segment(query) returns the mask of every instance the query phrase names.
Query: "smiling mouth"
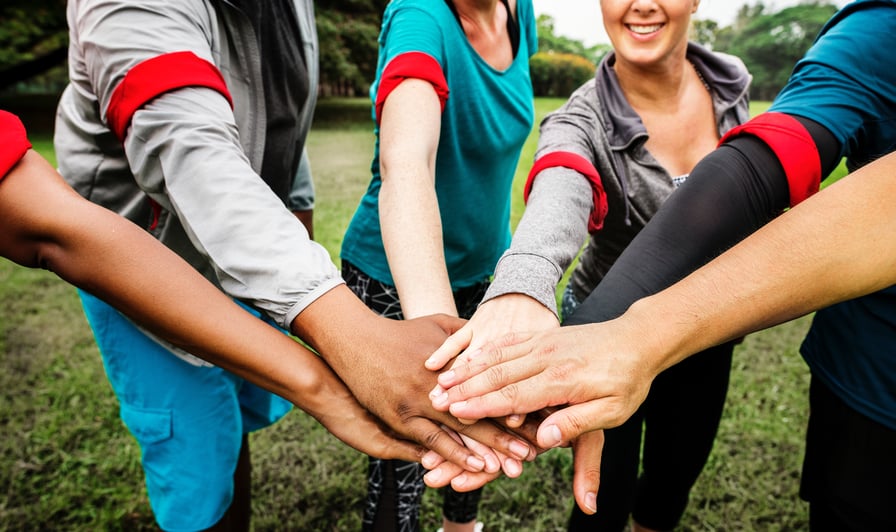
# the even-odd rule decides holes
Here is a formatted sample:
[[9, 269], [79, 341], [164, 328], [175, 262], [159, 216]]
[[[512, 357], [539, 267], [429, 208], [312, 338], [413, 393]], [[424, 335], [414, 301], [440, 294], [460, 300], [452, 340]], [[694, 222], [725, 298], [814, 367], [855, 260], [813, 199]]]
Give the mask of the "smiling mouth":
[[653, 33], [660, 30], [663, 26], [663, 24], [639, 25], [631, 24], [627, 24], [626, 27], [634, 33], [642, 35]]

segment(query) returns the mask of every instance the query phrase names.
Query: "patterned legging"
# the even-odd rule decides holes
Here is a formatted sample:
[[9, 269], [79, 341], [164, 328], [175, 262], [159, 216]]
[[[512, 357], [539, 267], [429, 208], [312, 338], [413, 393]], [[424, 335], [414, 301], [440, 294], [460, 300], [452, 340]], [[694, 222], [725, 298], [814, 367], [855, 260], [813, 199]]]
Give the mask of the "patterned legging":
[[[419, 521], [419, 508], [425, 486], [423, 479], [424, 469], [419, 463], [396, 460], [383, 460], [370, 457], [369, 463], [368, 489], [363, 518], [363, 531], [406, 532], [418, 532], [420, 528]], [[351, 263], [343, 261], [342, 273], [348, 287], [370, 308], [382, 316], [394, 319], [403, 319], [396, 288], [372, 279]], [[478, 505], [481, 497], [481, 489], [465, 493], [457, 492], [449, 486], [444, 488], [443, 515], [448, 521], [463, 523], [473, 521], [476, 517]], [[488, 283], [484, 282], [453, 292], [459, 315], [464, 318], [471, 317], [485, 293]]]

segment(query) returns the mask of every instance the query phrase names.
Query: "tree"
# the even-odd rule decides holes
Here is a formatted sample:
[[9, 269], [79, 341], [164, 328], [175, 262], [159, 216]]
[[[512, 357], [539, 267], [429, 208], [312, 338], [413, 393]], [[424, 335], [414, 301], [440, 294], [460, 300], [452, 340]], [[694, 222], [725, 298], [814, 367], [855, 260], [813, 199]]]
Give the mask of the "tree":
[[550, 52], [540, 52], [533, 55], [530, 61], [530, 69], [534, 95], [539, 96], [560, 97], [567, 98], [573, 91], [584, 83], [593, 78], [595, 71], [595, 65], [589, 60], [579, 55], [574, 54]]
[[318, 34], [320, 44], [321, 92], [326, 95], [355, 96], [359, 94], [365, 94], [374, 78], [376, 69], [378, 49], [377, 43], [383, 12], [389, 0], [342, 0], [338, 1], [315, 2]]
[[65, 0], [5, 0], [0, 8], [0, 26], [0, 90], [6, 89], [27, 80], [46, 73], [55, 67], [62, 72], [56, 72], [57, 83], [60, 87], [64, 85], [66, 73], [61, 68], [67, 56], [68, 36], [65, 14]]
[[554, 19], [549, 15], [540, 15], [536, 20], [538, 40], [538, 51], [546, 53], [571, 54], [584, 58], [595, 64], [599, 63], [603, 57], [612, 48], [608, 45], [604, 44], [600, 44], [590, 47], [586, 47], [582, 42], [563, 36], [559, 36], [555, 34], [554, 25]]
[[786, 8], [776, 13], [766, 14], [760, 4], [746, 14], [754, 16], [744, 18], [742, 27], [734, 26], [731, 37], [730, 45], [720, 49], [737, 56], [743, 60], [752, 73], [751, 97], [760, 100], [772, 100], [785, 84], [794, 66], [810, 47], [821, 28], [837, 10], [835, 5], [819, 2], [808, 2]]
[[711, 49], [715, 49], [715, 41], [720, 29], [716, 21], [708, 19], [694, 19], [690, 31], [689, 39], [705, 46]]

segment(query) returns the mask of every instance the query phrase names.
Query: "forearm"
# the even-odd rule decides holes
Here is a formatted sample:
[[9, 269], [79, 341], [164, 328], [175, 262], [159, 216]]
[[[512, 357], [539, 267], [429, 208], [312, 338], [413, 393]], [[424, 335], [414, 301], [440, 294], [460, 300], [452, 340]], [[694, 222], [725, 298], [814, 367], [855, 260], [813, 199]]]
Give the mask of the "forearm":
[[[164, 94], [135, 114], [125, 145], [130, 166], [141, 189], [164, 208], [162, 221], [173, 225], [161, 233], [160, 239], [182, 256], [201, 255], [207, 259], [219, 284], [228, 295], [252, 305], [273, 318], [283, 328], [308, 303], [322, 291], [340, 282], [338, 272], [325, 249], [309, 239], [301, 224], [269, 186], [254, 171], [242, 151], [227, 101], [210, 90], [188, 88]], [[182, 225], [186, 239], [178, 235], [178, 224]]]
[[437, 313], [457, 315], [444, 256], [441, 217], [435, 187], [435, 166], [441, 125], [439, 100], [429, 83], [413, 78], [401, 83], [388, 97], [383, 108], [380, 127], [380, 171], [382, 179], [379, 207], [383, 242], [390, 270], [397, 289], [405, 319]]
[[891, 200], [896, 189], [892, 176], [896, 173], [896, 155], [889, 155], [830, 186], [789, 211], [687, 278], [654, 296], [636, 303], [625, 317], [656, 328], [658, 324], [668, 330], [658, 335], [668, 340], [665, 367], [712, 345], [783, 322], [844, 300], [856, 297], [896, 284], [896, 208]]
[[665, 202], [648, 224], [629, 245], [591, 294], [564, 323], [572, 325], [605, 321], [622, 315], [635, 301], [665, 289], [717, 256], [778, 215], [788, 204], [787, 178], [780, 169], [774, 176], [766, 176], [756, 170], [751, 159], [756, 153], [768, 157], [772, 166], [778, 164], [772, 153], [763, 147], [757, 138], [736, 139], [739, 144], [749, 143], [747, 148], [758, 148], [748, 155], [732, 144], [716, 149], [696, 166], [687, 182]]
[[456, 310], [445, 260], [438, 203], [431, 183], [412, 183], [400, 189], [393, 177], [385, 178], [380, 194], [380, 214], [383, 242], [389, 266], [400, 299], [404, 318], [412, 318], [437, 313], [456, 315]]
[[84, 200], [66, 185], [51, 166], [31, 150], [0, 184], [0, 211], [6, 221], [0, 241], [0, 253], [28, 267], [42, 267], [52, 271], [63, 279], [100, 297], [148, 329], [176, 345], [211, 362], [231, 370], [303, 407], [320, 409], [316, 392], [323, 387], [332, 387], [335, 378], [315, 355], [275, 329], [248, 314], [173, 253], [140, 228], [111, 212]]
[[559, 167], [549, 169], [540, 173], [534, 183], [525, 212], [514, 234], [510, 248], [503, 255], [496, 268], [495, 277], [483, 301], [487, 301], [504, 294], [519, 293], [529, 296], [557, 314], [555, 292], [556, 286], [566, 269], [572, 262], [586, 238], [588, 215], [593, 205], [590, 187], [586, 179], [573, 170]]

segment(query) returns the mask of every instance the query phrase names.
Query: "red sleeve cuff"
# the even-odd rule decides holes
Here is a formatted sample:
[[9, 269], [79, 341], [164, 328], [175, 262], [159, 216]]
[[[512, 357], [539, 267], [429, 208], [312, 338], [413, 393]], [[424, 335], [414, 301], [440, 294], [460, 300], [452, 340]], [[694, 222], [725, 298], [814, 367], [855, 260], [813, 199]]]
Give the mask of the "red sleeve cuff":
[[31, 147], [31, 145], [27, 138], [26, 130], [24, 126], [17, 116], [5, 111], [0, 110], [0, 180], [2, 180], [6, 175], [21, 159]]
[[377, 91], [375, 107], [377, 125], [380, 121], [383, 106], [389, 94], [403, 81], [409, 78], [420, 79], [431, 83], [440, 100], [442, 112], [449, 95], [449, 91], [446, 79], [439, 63], [431, 56], [421, 52], [408, 52], [395, 57], [387, 64], [381, 76]]
[[553, 167], [565, 167], [580, 173], [585, 176], [591, 186], [593, 199], [593, 207], [588, 226], [589, 232], [593, 233], [601, 229], [608, 210], [608, 204], [601, 178], [593, 164], [585, 158], [572, 152], [554, 152], [543, 156], [536, 161], [530, 171], [524, 189], [524, 200], [527, 201], [535, 178], [542, 170]]
[[816, 144], [807, 129], [793, 117], [784, 113], [768, 112], [759, 115], [746, 123], [732, 129], [723, 136], [719, 144], [741, 135], [748, 134], [758, 137], [770, 147], [780, 161], [788, 181], [790, 196], [790, 207], [794, 206], [811, 196], [819, 190], [821, 178], [821, 163]]
[[206, 87], [214, 90], [225, 96], [232, 106], [233, 102], [222, 75], [216, 66], [188, 51], [168, 53], [148, 59], [131, 68], [112, 94], [107, 112], [109, 126], [119, 139], [124, 140], [134, 113], [153, 99], [167, 92], [177, 89], [192, 86]]

